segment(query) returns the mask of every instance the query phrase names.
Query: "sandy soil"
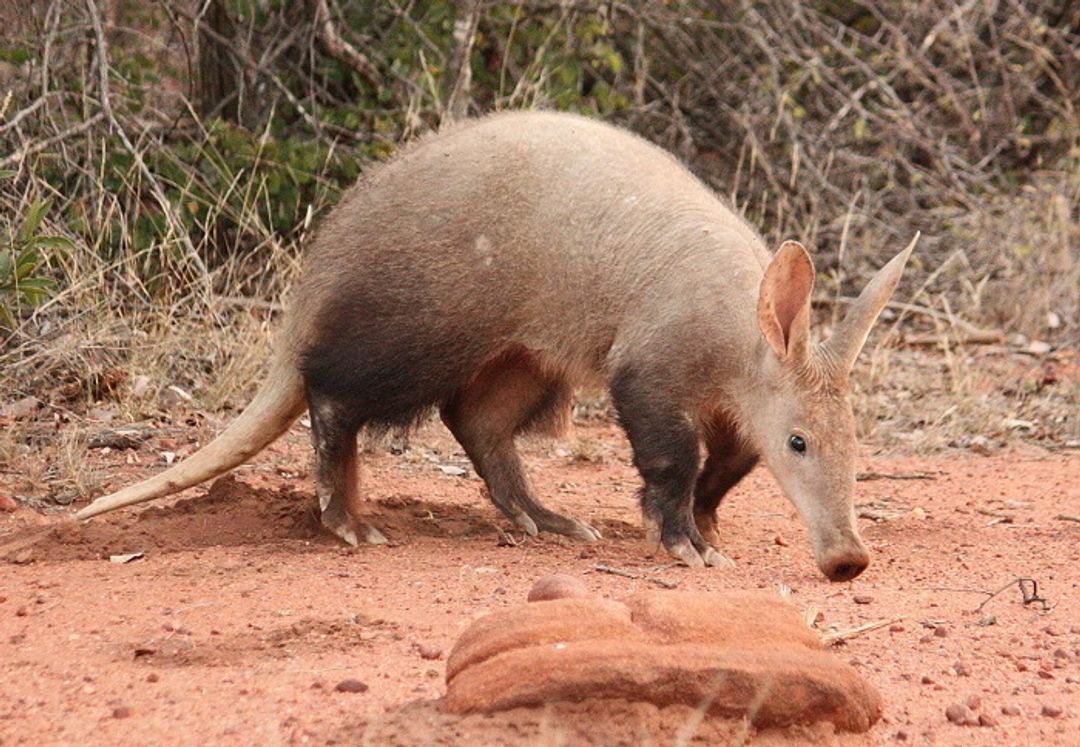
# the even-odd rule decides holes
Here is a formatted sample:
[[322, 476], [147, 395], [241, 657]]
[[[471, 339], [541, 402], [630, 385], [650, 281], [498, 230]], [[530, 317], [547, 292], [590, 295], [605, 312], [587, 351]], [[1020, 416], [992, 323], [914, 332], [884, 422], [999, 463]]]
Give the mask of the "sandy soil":
[[[864, 458], [858, 494], [863, 534], [875, 557], [871, 568], [853, 583], [830, 585], [815, 569], [802, 525], [764, 470], [755, 471], [722, 508], [721, 523], [735, 570], [690, 570], [649, 555], [635, 506], [636, 476], [618, 428], [603, 422], [579, 426], [569, 441], [527, 444], [528, 463], [548, 505], [583, 518], [604, 532], [605, 540], [592, 546], [549, 536], [524, 542], [488, 504], [462, 454], [440, 428], [425, 428], [401, 455], [381, 447], [368, 455], [365, 479], [373, 520], [392, 540], [385, 546], [346, 549], [318, 530], [307, 472], [309, 452], [303, 427], [209, 491], [198, 488], [173, 501], [102, 517], [84, 526], [22, 506], [0, 518], [0, 744], [519, 744], [723, 743], [744, 736], [742, 724], [699, 720], [691, 710], [622, 703], [588, 704], [460, 719], [439, 713], [446, 655], [463, 628], [478, 615], [522, 601], [534, 580], [554, 572], [576, 574], [597, 594], [620, 598], [659, 579], [689, 590], [789, 587], [796, 606], [817, 609], [822, 630], [896, 620], [834, 648], [881, 691], [887, 715], [867, 736], [835, 735], [821, 728], [752, 735], [757, 743], [1078, 744], [1080, 731], [1080, 523], [1057, 517], [1080, 514], [1080, 453], [1023, 450], [988, 457]], [[113, 469], [112, 488], [159, 467], [161, 446], [152, 440], [137, 452], [94, 453], [95, 466]], [[963, 704], [985, 725], [954, 725], [945, 715], [953, 704]], [[1034, 579], [1040, 601], [1025, 602], [1020, 577]], [[129, 563], [110, 562], [109, 555], [145, 553]], [[599, 571], [601, 565], [622, 569], [635, 578]]]

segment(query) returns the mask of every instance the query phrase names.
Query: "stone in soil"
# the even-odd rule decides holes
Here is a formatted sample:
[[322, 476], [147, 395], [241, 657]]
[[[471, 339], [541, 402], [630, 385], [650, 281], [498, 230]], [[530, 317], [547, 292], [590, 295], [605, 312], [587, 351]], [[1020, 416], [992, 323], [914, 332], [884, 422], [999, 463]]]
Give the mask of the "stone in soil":
[[977, 720], [971, 710], [965, 705], [958, 703], [953, 703], [946, 708], [945, 713], [946, 717], [951, 723], [962, 726], [977, 723]]
[[853, 668], [826, 650], [818, 635], [803, 622], [798, 610], [771, 592], [696, 593], [692, 592], [647, 592], [619, 602], [595, 598], [557, 598], [498, 611], [477, 620], [460, 638], [447, 660], [447, 694], [441, 707], [452, 713], [495, 712], [517, 707], [540, 707], [547, 703], [625, 700], [651, 703], [660, 707], [678, 704], [696, 708], [705, 702], [710, 715], [749, 719], [756, 728], [828, 721], [844, 731], [866, 731], [881, 717], [882, 705], [879, 695]]
[[347, 679], [338, 683], [334, 688], [336, 692], [351, 693], [363, 693], [369, 690], [368, 685], [356, 679]]
[[416, 649], [423, 660], [437, 660], [441, 658], [443, 654], [442, 649], [433, 645], [423, 644], [419, 644]]
[[589, 596], [589, 592], [585, 586], [578, 578], [563, 574], [554, 574], [540, 579], [533, 585], [528, 594], [527, 601], [532, 602], [568, 598], [585, 598]]

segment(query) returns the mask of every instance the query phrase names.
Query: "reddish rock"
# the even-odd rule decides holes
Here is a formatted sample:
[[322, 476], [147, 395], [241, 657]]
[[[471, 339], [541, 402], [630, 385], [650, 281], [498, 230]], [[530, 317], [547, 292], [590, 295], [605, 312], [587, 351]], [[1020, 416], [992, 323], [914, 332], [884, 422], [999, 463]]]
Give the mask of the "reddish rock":
[[650, 638], [657, 641], [698, 642], [730, 648], [769, 646], [781, 639], [789, 645], [817, 649], [822, 647], [819, 635], [806, 625], [794, 607], [772, 592], [755, 591], [747, 592], [738, 591], [719, 594], [691, 592], [657, 592], [641, 593], [625, 600], [635, 625], [646, 631]]
[[969, 708], [965, 705], [958, 703], [953, 703], [946, 708], [945, 713], [947, 719], [954, 724], [963, 726], [977, 723], [977, 719]]
[[873, 600], [872, 596], [868, 595], [854, 595], [853, 600], [856, 604], [865, 605], [870, 604]]
[[18, 504], [12, 497], [5, 495], [0, 495], [0, 512], [13, 512], [18, 508]]
[[1022, 712], [1019, 706], [1011, 704], [1001, 706], [1001, 711], [1003, 715], [1010, 716], [1019, 716]]
[[946, 626], [936, 626], [934, 629], [934, 636], [941, 638], [948, 636], [949, 631]]
[[998, 722], [996, 718], [990, 714], [984, 713], [980, 713], [978, 717], [978, 722], [980, 726], [992, 728], [997, 726]]
[[347, 679], [338, 683], [334, 688], [336, 692], [351, 693], [362, 693], [367, 692], [369, 688], [367, 684], [355, 679]]
[[442, 649], [436, 646], [425, 644], [417, 644], [417, 651], [423, 660], [437, 660], [442, 657], [443, 653]]
[[133, 713], [131, 706], [122, 705], [114, 708], [112, 714], [113, 718], [120, 719], [125, 719], [131, 717]]
[[586, 598], [590, 595], [586, 587], [578, 578], [563, 574], [554, 574], [541, 579], [534, 584], [528, 594], [527, 601], [531, 602], [570, 598]]
[[1046, 704], [1042, 706], [1041, 713], [1044, 716], [1051, 718], [1055, 718], [1063, 714], [1063, 709], [1059, 706]]
[[499, 711], [517, 707], [538, 707], [551, 702], [622, 699], [664, 706], [679, 704], [696, 708], [705, 703], [709, 714], [748, 719], [757, 727], [829, 721], [842, 730], [865, 731], [881, 716], [881, 699], [853, 668], [826, 650], [817, 634], [804, 624], [798, 611], [771, 592], [712, 594], [684, 592], [657, 592], [634, 595], [623, 604], [600, 599], [558, 599], [496, 612], [477, 621], [462, 635], [447, 661], [447, 694], [442, 708], [455, 713]]
[[559, 599], [501, 610], [481, 618], [473, 623], [457, 641], [447, 660], [447, 680], [451, 679], [462, 669], [482, 662], [506, 651], [523, 647], [557, 643], [569, 640], [610, 639], [630, 641], [643, 637], [643, 633], [631, 621], [629, 608], [622, 604], [602, 599]]

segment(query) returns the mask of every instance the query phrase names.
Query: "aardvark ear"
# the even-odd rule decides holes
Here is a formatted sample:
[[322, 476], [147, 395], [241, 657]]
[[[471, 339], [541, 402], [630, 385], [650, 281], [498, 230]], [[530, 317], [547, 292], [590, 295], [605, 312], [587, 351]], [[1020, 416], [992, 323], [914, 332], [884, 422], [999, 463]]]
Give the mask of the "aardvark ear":
[[921, 235], [917, 232], [909, 245], [884, 266], [871, 280], [854, 303], [825, 346], [834, 356], [843, 371], [850, 371], [864, 344], [870, 330], [884, 306], [889, 300], [901, 276], [906, 263]]
[[785, 241], [779, 248], [766, 270], [761, 282], [757, 307], [757, 317], [760, 330], [773, 351], [781, 361], [787, 363], [800, 362], [807, 357], [810, 337], [809, 323], [810, 315], [810, 303], [815, 271], [806, 249], [797, 241]]

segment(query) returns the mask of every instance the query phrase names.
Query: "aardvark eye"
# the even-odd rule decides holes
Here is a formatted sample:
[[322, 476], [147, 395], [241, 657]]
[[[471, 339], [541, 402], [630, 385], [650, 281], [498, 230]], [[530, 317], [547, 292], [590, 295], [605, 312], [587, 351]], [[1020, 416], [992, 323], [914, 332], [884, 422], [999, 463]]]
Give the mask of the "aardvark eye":
[[802, 436], [796, 435], [790, 435], [788, 443], [789, 447], [795, 452], [801, 454], [805, 452], [807, 447], [806, 441]]

